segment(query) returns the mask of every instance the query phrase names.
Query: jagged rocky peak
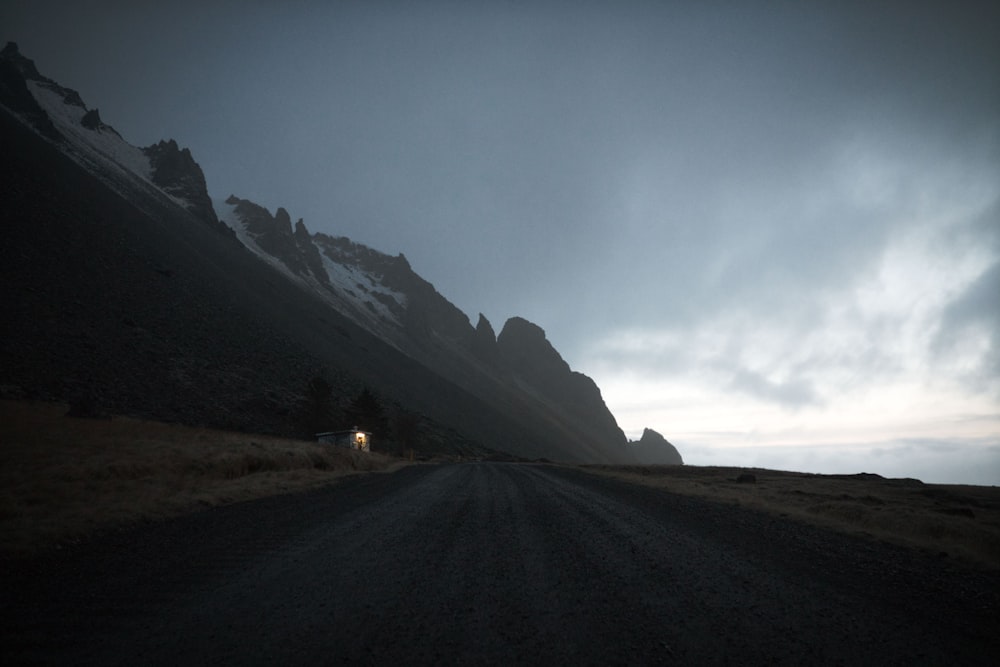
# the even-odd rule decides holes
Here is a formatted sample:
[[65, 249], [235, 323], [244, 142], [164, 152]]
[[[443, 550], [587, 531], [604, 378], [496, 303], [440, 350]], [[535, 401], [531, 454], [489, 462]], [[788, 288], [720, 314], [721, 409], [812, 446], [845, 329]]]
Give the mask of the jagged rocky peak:
[[342, 236], [333, 236], [320, 232], [315, 232], [312, 236], [313, 241], [319, 246], [322, 252], [332, 260], [346, 265], [357, 266], [385, 266], [398, 263], [398, 259]]
[[142, 150], [149, 159], [152, 181], [164, 191], [173, 196], [184, 201], [186, 208], [198, 217], [214, 226], [220, 225], [208, 194], [206, 181], [201, 167], [197, 164], [188, 148], [181, 149], [175, 140], [169, 139], [147, 147]]
[[683, 460], [676, 447], [659, 433], [649, 428], [645, 428], [639, 441], [630, 441], [629, 446], [638, 462], [651, 465], [656, 464], [683, 465]]
[[32, 81], [43, 84], [54, 90], [58, 90], [58, 86], [52, 81], [41, 76], [31, 60], [22, 56], [15, 42], [9, 42], [0, 53], [0, 103], [19, 116], [38, 132], [51, 140], [60, 141], [65, 139], [29, 90], [26, 81]]
[[15, 42], [8, 42], [4, 49], [0, 53], [0, 58], [7, 66], [11, 68], [25, 80], [37, 82], [58, 93], [63, 97], [64, 103], [87, 109], [78, 91], [61, 86], [51, 79], [40, 74], [33, 60], [23, 56]]
[[313, 276], [323, 284], [329, 284], [329, 277], [324, 267], [319, 248], [315, 245], [302, 217], [295, 224], [295, 230], [292, 236], [302, 255], [306, 264]]
[[36, 130], [53, 139], [64, 140], [65, 138], [56, 128], [48, 114], [44, 111], [26, 85], [29, 81], [58, 95], [64, 104], [77, 107], [84, 112], [79, 124], [89, 130], [100, 131], [109, 131], [121, 139], [117, 131], [103, 122], [97, 109], [88, 110], [78, 92], [60, 85], [54, 81], [40, 74], [34, 62], [21, 54], [15, 42], [9, 42], [0, 53], [0, 101], [30, 123]]
[[303, 219], [301, 217], [295, 224], [294, 235], [300, 243], [310, 242], [312, 237], [305, 224]]
[[[285, 209], [279, 208], [273, 216], [266, 208], [248, 200], [239, 198], [233, 195], [226, 199], [226, 204], [233, 206], [236, 214], [246, 230], [253, 236], [259, 245], [273, 255], [270, 246], [278, 243], [282, 236], [291, 236], [290, 217]], [[288, 227], [283, 229], [280, 221], [283, 213]]]
[[81, 124], [88, 129], [96, 130], [100, 128], [103, 124], [100, 117], [98, 109], [95, 108], [88, 111], [81, 120]]
[[488, 319], [480, 312], [476, 327], [477, 336], [489, 341], [496, 342], [496, 335], [494, 329]]
[[472, 340], [472, 351], [475, 357], [490, 366], [498, 366], [500, 363], [500, 353], [494, 328], [486, 317], [480, 312], [479, 317]]
[[28, 80], [52, 82], [40, 74], [35, 65], [34, 61], [22, 55], [16, 42], [9, 41], [0, 53], [0, 57], [3, 61], [8, 63], [24, 78]]
[[661, 434], [650, 428], [644, 428], [643, 432], [638, 442], [639, 444], [658, 445], [671, 445]]
[[225, 203], [233, 207], [240, 224], [260, 250], [281, 262], [294, 274], [300, 276], [314, 276], [320, 283], [329, 284], [329, 278], [322, 264], [320, 253], [302, 219], [298, 220], [293, 231], [290, 213], [283, 207], [277, 208], [273, 217], [267, 209], [253, 202], [230, 195]]
[[274, 219], [279, 231], [282, 233], [291, 235], [292, 231], [291, 219], [290, 215], [285, 208], [279, 207], [275, 213]]
[[474, 332], [467, 316], [439, 293], [432, 284], [416, 273], [405, 256], [401, 253], [394, 257], [383, 255], [383, 260], [377, 270], [380, 274], [383, 284], [390, 289], [406, 295], [407, 306], [402, 324], [409, 335], [415, 339], [426, 341], [438, 337], [459, 343], [463, 346], [469, 346]]
[[513, 317], [507, 321], [497, 339], [497, 345], [503, 365], [523, 382], [531, 386], [540, 397], [560, 407], [599, 441], [610, 447], [623, 447], [626, 443], [626, 438], [605, 403], [595, 382], [589, 377], [573, 370], [548, 340], [542, 328], [520, 317]]
[[249, 218], [255, 218], [259, 216], [265, 216], [269, 218], [270, 215], [265, 208], [249, 200], [242, 199], [232, 194], [224, 201], [228, 205], [233, 206], [237, 214], [245, 221]]
[[535, 324], [518, 316], [508, 319], [497, 339], [498, 348], [505, 361], [513, 370], [537, 377], [546, 377], [554, 374], [563, 375], [571, 372], [569, 366], [546, 338], [544, 330]]
[[90, 130], [104, 132], [109, 132], [115, 135], [120, 139], [124, 140], [118, 132], [111, 126], [103, 122], [100, 116], [98, 109], [94, 108], [87, 111], [80, 120], [80, 124], [85, 128]]
[[194, 160], [188, 148], [180, 148], [174, 138], [158, 142], [143, 149], [145, 154], [149, 157], [154, 171], [154, 179], [166, 181], [175, 181], [190, 176], [194, 171], [203, 178], [200, 167]]

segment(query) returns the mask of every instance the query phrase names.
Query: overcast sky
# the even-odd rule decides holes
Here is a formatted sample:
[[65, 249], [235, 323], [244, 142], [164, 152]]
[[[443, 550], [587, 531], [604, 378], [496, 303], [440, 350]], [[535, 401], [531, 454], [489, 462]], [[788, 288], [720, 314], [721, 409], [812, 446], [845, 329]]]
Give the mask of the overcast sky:
[[136, 146], [174, 137], [202, 165], [213, 198], [237, 195], [303, 218], [309, 229], [352, 238], [389, 254], [405, 253], [414, 268], [475, 321], [480, 311], [498, 328], [518, 314], [540, 325], [573, 368], [594, 377], [626, 435], [636, 439], [647, 426], [663, 433], [692, 464], [749, 465], [820, 472], [870, 472], [935, 481], [1000, 484], [1000, 17], [996, 2], [307, 2], [8, 2], [0, 7], [0, 37], [17, 42], [44, 74], [80, 92], [85, 102]]

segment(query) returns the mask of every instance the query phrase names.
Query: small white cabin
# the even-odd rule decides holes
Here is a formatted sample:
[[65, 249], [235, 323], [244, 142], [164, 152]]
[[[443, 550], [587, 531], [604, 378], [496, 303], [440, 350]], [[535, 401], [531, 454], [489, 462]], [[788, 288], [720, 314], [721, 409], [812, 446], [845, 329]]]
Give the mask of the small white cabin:
[[370, 451], [371, 439], [371, 433], [355, 428], [349, 430], [333, 431], [314, 434], [319, 442], [331, 444], [338, 446], [367, 452]]

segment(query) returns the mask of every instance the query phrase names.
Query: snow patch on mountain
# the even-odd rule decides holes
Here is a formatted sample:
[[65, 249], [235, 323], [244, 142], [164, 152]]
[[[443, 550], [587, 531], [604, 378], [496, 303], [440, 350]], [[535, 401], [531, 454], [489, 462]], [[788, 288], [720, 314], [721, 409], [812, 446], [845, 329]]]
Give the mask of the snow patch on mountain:
[[356, 266], [336, 262], [325, 253], [320, 252], [323, 265], [330, 280], [330, 285], [347, 295], [360, 306], [368, 310], [382, 319], [400, 324], [399, 316], [406, 306], [406, 296], [385, 286], [375, 277]]
[[[310, 273], [296, 273], [284, 261], [264, 250], [258, 242], [258, 236], [248, 229], [248, 224], [237, 211], [238, 204], [222, 200], [213, 200], [213, 205], [221, 222], [233, 229], [239, 241], [262, 260], [292, 279], [307, 287], [337, 309], [350, 316], [359, 324], [368, 329], [384, 329], [387, 324], [398, 328], [407, 303], [406, 295], [384, 285], [378, 275], [364, 269], [358, 261], [350, 261], [351, 255], [339, 254], [347, 261], [338, 261], [331, 257], [328, 248], [317, 246], [328, 282], [322, 282]], [[317, 245], [313, 238], [309, 242]]]
[[224, 200], [213, 199], [213, 205], [221, 222], [231, 228], [235, 233], [238, 240], [252, 252], [265, 262], [281, 272], [298, 279], [298, 277], [287, 269], [279, 259], [266, 252], [257, 244], [255, 236], [248, 231], [243, 221], [236, 212], [236, 205], [228, 203]]
[[76, 157], [86, 159], [92, 156], [100, 157], [106, 166], [112, 166], [124, 176], [134, 174], [151, 184], [151, 166], [148, 158], [140, 148], [128, 144], [118, 133], [108, 126], [102, 124], [93, 130], [84, 126], [82, 121], [88, 111], [85, 107], [66, 100], [62, 91], [47, 83], [28, 80], [26, 84], [32, 94], [62, 134], [77, 150]]
[[88, 110], [78, 93], [45, 79], [25, 79], [25, 85], [30, 93], [66, 142], [65, 149], [67, 154], [122, 195], [127, 197], [129, 188], [138, 188], [147, 193], [166, 198], [185, 209], [190, 210], [197, 208], [193, 202], [166, 189], [156, 183], [153, 165], [146, 150], [132, 145], [125, 141], [113, 127], [102, 122], [97, 110]]

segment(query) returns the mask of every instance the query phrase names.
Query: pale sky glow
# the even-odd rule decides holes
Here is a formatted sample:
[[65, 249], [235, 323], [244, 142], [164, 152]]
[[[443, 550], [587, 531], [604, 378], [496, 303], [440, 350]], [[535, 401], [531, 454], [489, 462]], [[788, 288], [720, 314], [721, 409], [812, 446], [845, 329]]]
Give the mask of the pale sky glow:
[[[635, 439], [649, 422], [670, 424], [674, 443], [693, 443], [689, 463], [722, 463], [721, 449], [741, 449], [740, 458], [782, 468], [791, 450], [817, 449], [829, 465], [885, 464], [894, 451], [911, 452], [913, 440], [959, 445], [978, 465], [958, 464], [979, 483], [1000, 484], [1000, 384], [995, 377], [976, 386], [971, 380], [996, 363], [996, 333], [984, 321], [949, 330], [945, 315], [949, 305], [993, 273], [998, 260], [995, 234], [986, 244], [977, 232], [984, 220], [999, 226], [996, 211], [1000, 172], [995, 164], [972, 170], [961, 162], [937, 161], [905, 146], [898, 150], [856, 137], [814, 166], [815, 180], [799, 179], [800, 191], [782, 186], [766, 188], [772, 199], [763, 202], [758, 191], [726, 187], [715, 220], [728, 229], [749, 212], [768, 221], [750, 225], [738, 243], [713, 254], [703, 280], [723, 286], [731, 274], [757, 257], [767, 257], [776, 230], [821, 224], [846, 211], [865, 219], [877, 219], [879, 230], [892, 230], [892, 236], [866, 237], [874, 246], [859, 246], [833, 232], [822, 241], [850, 246], [858, 259], [846, 261], [838, 280], [812, 285], [775, 277], [783, 268], [758, 263], [751, 281], [773, 287], [770, 296], [757, 295], [750, 304], [734, 298], [715, 311], [663, 328], [622, 327], [593, 342], [582, 355], [627, 434]], [[950, 462], [906, 455], [914, 475], [948, 481]], [[633, 206], [633, 217], [670, 209], [666, 202]], [[993, 278], [993, 304], [1000, 307], [1000, 287]], [[852, 456], [830, 455], [839, 445]]]
[[84, 101], [136, 146], [173, 138], [193, 151], [217, 200], [234, 194], [303, 219], [310, 230], [348, 237], [389, 254], [405, 253], [412, 266], [475, 322], [480, 311], [498, 328], [515, 314], [539, 324], [573, 368], [593, 377], [627, 436], [652, 427], [676, 444], [688, 463], [761, 466], [822, 472], [859, 472], [1000, 485], [1000, 39], [1000, 4], [986, 0], [955, 2], [718, 3], [542, 0], [530, 3], [370, 2], [37, 2], [0, 4], [0, 38], [16, 41], [42, 72], [81, 92]]
[[[988, 392], [970, 391], [967, 379], [987, 368], [996, 352], [994, 334], [983, 324], [966, 327], [950, 335], [947, 355], [934, 353], [948, 305], [986, 275], [996, 261], [995, 248], [977, 243], [964, 227], [988, 214], [996, 195], [982, 184], [953, 185], [937, 178], [935, 186], [952, 189], [955, 197], [929, 196], [904, 209], [886, 203], [884, 194], [863, 198], [865, 204], [884, 206], [910, 219], [874, 261], [843, 285], [827, 287], [810, 307], [796, 303], [789, 313], [775, 308], [772, 317], [761, 318], [759, 310], [734, 305], [692, 328], [621, 329], [594, 343], [584, 353], [622, 427], [634, 439], [650, 421], [671, 424], [674, 440], [719, 448], [850, 446], [862, 458], [878, 449], [881, 460], [896, 443], [916, 439], [967, 443], [987, 461], [976, 481], [987, 484], [1000, 469], [995, 447], [1000, 446], [1000, 417], [995, 376]], [[867, 183], [886, 180], [882, 169], [876, 178], [868, 172], [859, 178]], [[771, 449], [772, 460], [782, 460], [785, 449]], [[719, 456], [714, 452], [699, 461], [706, 464]], [[791, 300], [802, 298], [790, 284]], [[867, 450], [864, 444], [881, 443]]]
[[[771, 448], [768, 461], [758, 452], [759, 465], [775, 467], [788, 453], [784, 448], [830, 447], [832, 442], [854, 449], [858, 461], [870, 457], [877, 448], [881, 459], [899, 443], [912, 439], [968, 444], [970, 453], [983, 459], [975, 481], [988, 484], [1000, 470], [1000, 416], [995, 379], [989, 392], [970, 392], [966, 378], [986, 368], [996, 351], [987, 328], [979, 326], [963, 329], [948, 355], [935, 355], [933, 349], [945, 308], [989, 268], [988, 253], [974, 247], [963, 254], [950, 249], [948, 240], [922, 233], [903, 236], [899, 245], [888, 249], [873, 277], [832, 296], [812, 327], [802, 322], [757, 321], [753, 314], [727, 315], [693, 330], [622, 330], [596, 344], [584, 354], [601, 381], [602, 392], [627, 434], [636, 439], [647, 422], [671, 423], [674, 441], [718, 448]], [[949, 479], [937, 463], [920, 471], [921, 478]], [[688, 455], [689, 464], [719, 463], [717, 451], [702, 457]]]

